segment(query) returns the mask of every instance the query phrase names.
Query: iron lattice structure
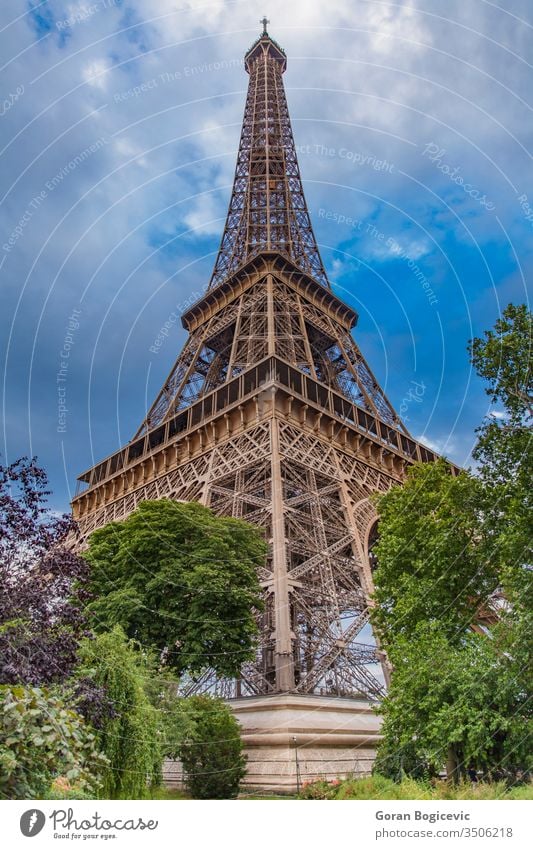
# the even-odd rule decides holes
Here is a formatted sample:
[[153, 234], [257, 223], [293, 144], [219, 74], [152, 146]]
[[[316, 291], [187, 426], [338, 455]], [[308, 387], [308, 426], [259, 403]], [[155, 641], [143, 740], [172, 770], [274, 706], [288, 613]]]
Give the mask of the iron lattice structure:
[[265, 251], [275, 251], [286, 255], [325, 286], [329, 285], [316, 242], [305, 200], [282, 78], [286, 65], [285, 52], [271, 39], [264, 34], [245, 55], [245, 66], [250, 77], [232, 194], [225, 227], [210, 286], [215, 286], [224, 280], [248, 259]]
[[222, 515], [238, 516], [263, 528], [271, 550], [260, 576], [265, 596], [256, 661], [245, 665], [238, 681], [216, 680], [210, 670], [185, 685], [188, 692], [213, 689], [227, 697], [287, 692], [381, 697], [387, 662], [376, 646], [363, 641], [360, 634], [368, 623], [372, 575], [369, 553], [376, 517], [369, 497], [403, 480], [407, 466], [416, 460], [432, 462], [437, 456], [410, 437], [375, 378], [351, 335], [358, 315], [332, 293], [324, 270], [306, 207], [282, 80], [286, 55], [265, 31], [245, 56], [250, 79], [233, 190], [227, 220], [210, 287], [182, 318], [189, 338], [133, 441], [79, 478], [88, 487], [73, 500], [73, 512], [84, 535], [110, 521], [124, 519], [144, 499], [198, 500]]

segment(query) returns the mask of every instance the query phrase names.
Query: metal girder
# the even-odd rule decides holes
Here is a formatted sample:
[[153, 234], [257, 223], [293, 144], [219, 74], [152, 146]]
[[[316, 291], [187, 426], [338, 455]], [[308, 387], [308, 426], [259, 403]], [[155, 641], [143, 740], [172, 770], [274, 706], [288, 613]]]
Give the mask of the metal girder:
[[266, 274], [251, 288], [221, 309], [194, 331], [175, 363], [167, 380], [134, 439], [163, 422], [270, 354], [276, 355], [335, 391], [403, 433], [409, 434], [372, 374], [368, 365], [349, 333], [324, 311], [321, 322], [317, 320], [317, 310], [306, 297], [284, 281], [281, 275]]

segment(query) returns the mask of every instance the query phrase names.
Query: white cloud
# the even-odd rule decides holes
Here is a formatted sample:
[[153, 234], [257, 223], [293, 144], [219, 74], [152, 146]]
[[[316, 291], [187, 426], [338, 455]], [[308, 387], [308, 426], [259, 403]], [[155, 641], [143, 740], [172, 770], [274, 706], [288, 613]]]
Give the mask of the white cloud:
[[223, 228], [225, 216], [225, 208], [224, 211], [214, 197], [208, 194], [203, 194], [196, 198], [187, 205], [188, 210], [182, 219], [184, 224], [197, 235], [220, 236]]
[[[417, 260], [431, 252], [431, 246], [426, 240], [420, 239], [409, 239], [404, 236], [398, 236], [386, 234], [380, 231], [375, 235], [371, 229], [365, 239], [361, 244], [359, 251], [361, 255], [369, 259], [375, 259], [381, 261], [386, 261], [396, 258], [402, 258], [406, 260]], [[384, 238], [380, 238], [381, 234]]]
[[401, 236], [397, 239], [393, 237], [393, 242], [390, 247], [389, 250], [392, 255], [397, 255], [412, 260], [416, 260], [424, 256], [430, 252], [430, 245], [425, 240], [420, 240], [404, 241]]
[[370, 26], [376, 31], [372, 38], [372, 46], [380, 54], [394, 53], [397, 48], [397, 39], [407, 39], [414, 50], [419, 49], [417, 42], [426, 43], [431, 43], [431, 37], [428, 27], [424, 24], [424, 20], [412, 2], [408, 0], [404, 5], [395, 7], [384, 4], [374, 5], [367, 3], [362, 15], [362, 21]]
[[426, 433], [414, 437], [431, 450], [440, 455], [448, 457], [456, 453], [457, 447], [453, 438], [452, 437], [430, 438]]
[[91, 86], [105, 91], [108, 84], [108, 75], [110, 68], [110, 63], [105, 59], [96, 59], [82, 67], [82, 79]]
[[135, 159], [136, 164], [144, 167], [148, 167], [148, 162], [147, 158], [141, 155], [143, 153], [142, 149], [134, 144], [126, 138], [119, 138], [114, 141], [114, 146], [118, 154], [125, 159]]
[[345, 264], [339, 258], [333, 258], [331, 265], [332, 273], [331, 277], [337, 277], [342, 274], [345, 268]]

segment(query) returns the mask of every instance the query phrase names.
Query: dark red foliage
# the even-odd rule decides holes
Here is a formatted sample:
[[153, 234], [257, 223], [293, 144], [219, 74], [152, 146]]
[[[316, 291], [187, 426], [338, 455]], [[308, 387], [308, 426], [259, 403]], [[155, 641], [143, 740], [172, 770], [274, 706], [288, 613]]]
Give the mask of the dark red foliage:
[[114, 706], [113, 701], [108, 695], [105, 687], [98, 685], [89, 675], [76, 679], [72, 691], [72, 697], [75, 709], [96, 729], [102, 729], [109, 720], [114, 718], [119, 715]]
[[44, 684], [65, 681], [76, 663], [78, 642], [86, 633], [84, 609], [89, 596], [86, 588], [88, 564], [65, 545], [67, 536], [75, 534], [75, 524], [68, 514], [54, 516], [45, 504], [48, 494], [46, 472], [31, 459], [24, 457], [9, 466], [0, 465], [0, 683]]

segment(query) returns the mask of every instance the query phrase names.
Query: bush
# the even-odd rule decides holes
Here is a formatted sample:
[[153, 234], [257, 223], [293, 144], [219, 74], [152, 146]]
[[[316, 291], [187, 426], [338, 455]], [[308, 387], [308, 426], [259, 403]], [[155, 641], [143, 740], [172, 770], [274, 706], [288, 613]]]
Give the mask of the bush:
[[421, 757], [413, 742], [403, 745], [396, 739], [384, 738], [379, 746], [372, 770], [373, 774], [388, 778], [396, 782], [400, 781], [407, 776], [419, 781], [427, 781], [436, 776], [436, 772], [426, 760]]
[[[150, 703], [144, 687], [146, 677], [150, 671], [149, 662], [132, 641], [128, 641], [120, 628], [116, 627], [110, 632], [83, 641], [80, 651], [82, 663], [77, 672], [83, 685], [80, 707], [96, 727], [97, 743], [108, 759], [100, 798], [127, 798], [136, 799], [149, 797], [152, 789], [160, 783], [162, 759], [160, 726], [158, 712]], [[95, 699], [89, 698], [91, 682], [94, 688]], [[105, 705], [102, 711], [101, 694]]]
[[299, 798], [305, 800], [329, 800], [337, 798], [337, 794], [341, 781], [337, 779], [330, 781], [323, 779], [310, 782], [304, 782], [300, 793]]
[[205, 696], [194, 696], [178, 701], [172, 715], [167, 721], [167, 744], [174, 740], [174, 745], [167, 745], [166, 753], [170, 757], [179, 758], [183, 766], [187, 789], [194, 799], [231, 799], [238, 795], [240, 783], [246, 771], [238, 722], [222, 699]]
[[69, 781], [66, 777], [60, 776], [53, 781], [50, 787], [46, 792], [44, 798], [55, 800], [91, 800], [97, 798], [97, 794], [93, 792], [89, 792], [81, 787], [78, 783]]
[[0, 690], [0, 795], [10, 799], [27, 799], [46, 796], [52, 781], [62, 775], [67, 783], [74, 783], [79, 793], [95, 794], [98, 790], [102, 774], [108, 762], [97, 750], [94, 735], [80, 714], [66, 707], [62, 699], [44, 688], [1, 685]]

